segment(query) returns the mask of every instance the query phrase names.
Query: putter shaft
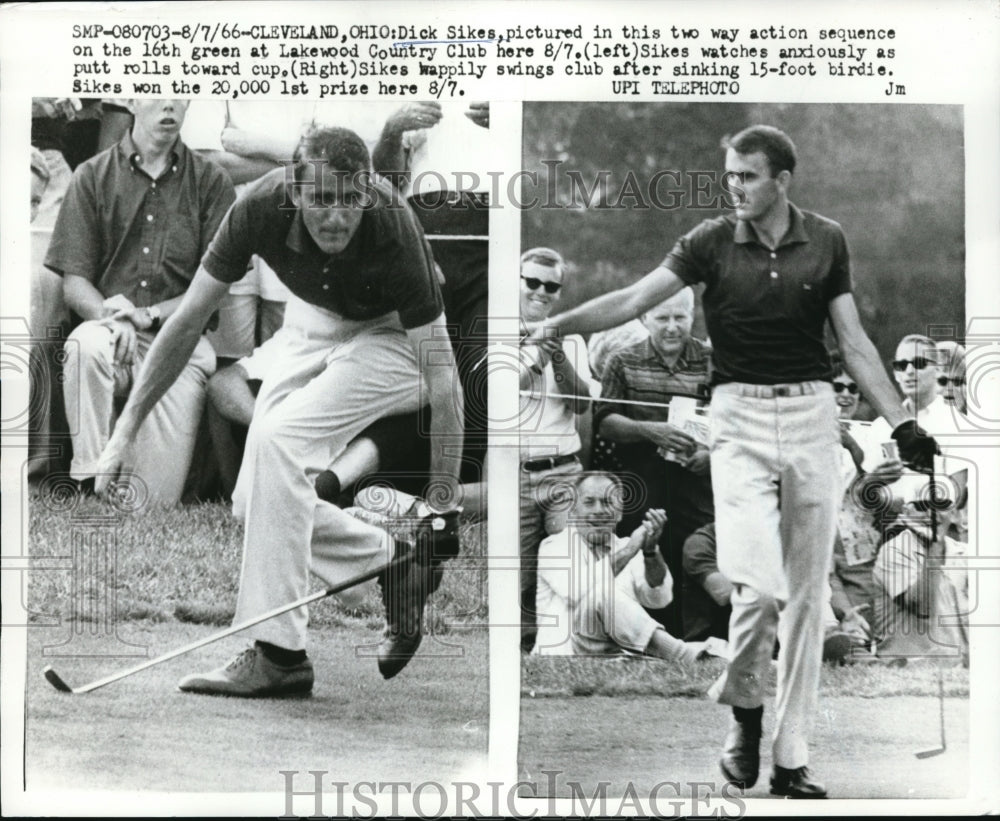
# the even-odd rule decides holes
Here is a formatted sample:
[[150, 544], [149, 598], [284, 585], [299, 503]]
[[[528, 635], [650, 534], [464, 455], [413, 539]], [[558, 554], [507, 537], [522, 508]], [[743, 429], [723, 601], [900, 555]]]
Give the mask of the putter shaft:
[[56, 672], [51, 666], [45, 667], [42, 672], [47, 681], [59, 691], [74, 694], [87, 693], [204, 646], [242, 631], [274, 617], [338, 593], [373, 579], [384, 573], [410, 563], [414, 557], [414, 550], [394, 558], [389, 563], [354, 577], [324, 590], [320, 590], [287, 604], [282, 605], [253, 618], [234, 625], [224, 630], [195, 641], [147, 661], [76, 688], [70, 687]]

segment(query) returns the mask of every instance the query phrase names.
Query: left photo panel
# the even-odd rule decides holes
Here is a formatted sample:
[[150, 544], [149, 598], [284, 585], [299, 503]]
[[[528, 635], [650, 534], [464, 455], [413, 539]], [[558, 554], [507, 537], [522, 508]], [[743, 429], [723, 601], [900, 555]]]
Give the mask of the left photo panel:
[[27, 641], [24, 767], [26, 788], [177, 792], [303, 792], [320, 783], [456, 782], [486, 771], [489, 722], [486, 507], [489, 196], [484, 184], [492, 145], [488, 102], [346, 102], [34, 98], [31, 119], [31, 300], [24, 359], [29, 363], [28, 454], [21, 474], [28, 498], [23, 596]]

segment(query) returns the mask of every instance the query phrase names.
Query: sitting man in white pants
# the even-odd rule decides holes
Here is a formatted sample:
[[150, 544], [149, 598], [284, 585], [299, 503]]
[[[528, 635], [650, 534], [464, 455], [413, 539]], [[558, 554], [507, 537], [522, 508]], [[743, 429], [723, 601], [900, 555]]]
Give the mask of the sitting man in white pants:
[[[115, 402], [126, 398], [162, 322], [177, 308], [195, 273], [199, 261], [234, 198], [233, 187], [220, 167], [189, 150], [178, 137], [189, 103], [184, 100], [130, 100], [135, 124], [120, 142], [78, 166], [59, 211], [44, 265], [62, 277], [67, 307], [84, 320], [69, 336], [66, 346], [64, 395], [73, 444], [72, 477], [81, 482], [95, 479], [99, 458], [115, 423]], [[137, 497], [167, 506], [179, 502], [191, 462], [205, 400], [205, 386], [215, 367], [215, 352], [202, 334], [206, 318], [183, 357], [176, 362], [179, 375], [147, 420], [129, 433], [134, 445], [126, 464]]]
[[608, 655], [626, 650], [691, 665], [706, 649], [705, 642], [685, 642], [671, 636], [643, 607], [663, 608], [672, 600], [672, 579], [657, 544], [667, 519], [663, 510], [652, 508], [629, 538], [615, 536], [615, 529], [622, 516], [622, 489], [617, 478], [611, 473], [593, 472], [566, 479], [573, 489], [573, 503], [566, 528], [544, 540], [539, 548], [538, 585], [536, 605], [538, 628], [534, 653], [541, 655]]
[[[121, 465], [131, 434], [168, 387], [207, 319], [255, 253], [271, 266], [296, 297], [286, 309], [282, 367], [271, 368], [258, 397], [234, 497], [234, 513], [245, 518], [244, 555], [235, 619], [238, 623], [306, 595], [310, 570], [330, 585], [385, 564], [391, 557], [391, 541], [385, 531], [362, 522], [317, 497], [313, 480], [375, 417], [417, 409], [426, 395], [432, 410], [430, 500], [440, 514], [454, 513], [457, 507], [457, 477], [462, 449], [462, 401], [432, 259], [418, 224], [406, 205], [394, 200], [387, 183], [371, 176], [368, 149], [354, 132], [341, 128], [312, 129], [302, 137], [292, 168], [275, 170], [261, 178], [231, 209], [203, 259], [188, 294], [151, 349], [148, 362], [102, 458], [103, 472], [113, 475]], [[307, 613], [304, 607], [263, 622], [250, 632], [256, 643], [223, 668], [185, 678], [181, 690], [244, 696], [300, 695], [312, 691], [313, 671], [305, 652]], [[423, 604], [441, 575], [435, 562], [416, 561], [403, 579], [390, 580], [387, 591], [387, 635], [379, 650], [379, 669], [387, 679], [401, 671], [420, 644]], [[453, 552], [458, 542], [451, 526], [435, 546]]]

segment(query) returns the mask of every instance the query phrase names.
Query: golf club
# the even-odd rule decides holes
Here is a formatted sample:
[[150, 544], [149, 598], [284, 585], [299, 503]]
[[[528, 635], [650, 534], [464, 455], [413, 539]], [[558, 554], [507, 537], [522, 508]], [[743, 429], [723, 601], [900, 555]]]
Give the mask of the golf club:
[[290, 603], [272, 609], [258, 616], [234, 625], [226, 629], [124, 670], [75, 688], [70, 686], [50, 665], [43, 668], [42, 672], [47, 681], [59, 691], [74, 694], [84, 694], [105, 686], [219, 640], [237, 633], [274, 617], [344, 591], [363, 583], [376, 578], [383, 573], [398, 569], [412, 562], [417, 551], [411, 551], [396, 557], [386, 564], [323, 590], [317, 591]]
[[915, 752], [915, 756], [919, 759], [924, 759], [936, 756], [945, 752], [947, 748], [945, 734], [944, 709], [943, 675], [940, 660], [936, 661], [938, 690], [940, 733], [940, 745], [936, 747], [924, 749]]
[[[937, 675], [939, 712], [940, 740], [939, 746], [916, 751], [915, 756], [919, 759], [924, 759], [940, 755], [946, 751], [944, 712], [943, 676], [940, 658], [935, 658], [935, 663]], [[932, 546], [936, 544], [938, 535], [937, 508], [938, 498], [935, 477], [935, 470], [934, 461], [932, 455], [930, 470], [930, 489], [931, 541]], [[937, 611], [935, 605], [938, 598], [937, 583], [931, 589], [931, 614], [932, 621]], [[914, 409], [918, 406], [914, 397]]]

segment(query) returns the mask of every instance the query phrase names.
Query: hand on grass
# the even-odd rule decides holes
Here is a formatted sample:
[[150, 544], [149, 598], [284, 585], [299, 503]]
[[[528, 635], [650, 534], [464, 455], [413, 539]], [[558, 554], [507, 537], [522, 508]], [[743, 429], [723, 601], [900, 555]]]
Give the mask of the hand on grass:
[[111, 437], [101, 454], [98, 461], [95, 476], [95, 492], [103, 498], [107, 498], [109, 493], [113, 492], [126, 460], [126, 451], [129, 443], [127, 437], [121, 434], [119, 427]]

